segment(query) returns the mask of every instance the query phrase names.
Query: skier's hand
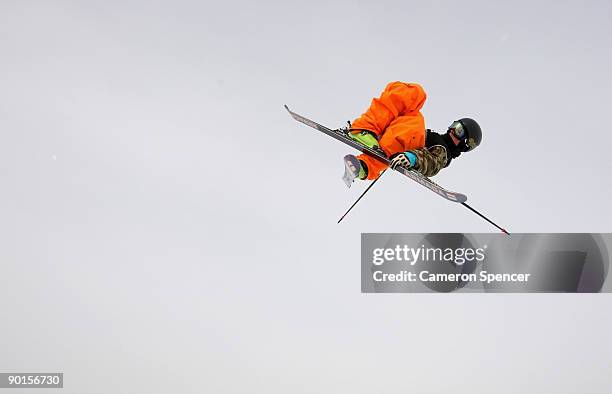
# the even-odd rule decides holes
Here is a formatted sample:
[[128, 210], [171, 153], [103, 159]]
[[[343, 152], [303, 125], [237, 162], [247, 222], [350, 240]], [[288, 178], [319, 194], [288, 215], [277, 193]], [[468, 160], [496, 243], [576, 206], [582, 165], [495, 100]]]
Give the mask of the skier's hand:
[[416, 164], [417, 158], [413, 152], [410, 151], [406, 152], [400, 153], [393, 155], [390, 164], [391, 169], [395, 169], [399, 166], [409, 169], [413, 168]]

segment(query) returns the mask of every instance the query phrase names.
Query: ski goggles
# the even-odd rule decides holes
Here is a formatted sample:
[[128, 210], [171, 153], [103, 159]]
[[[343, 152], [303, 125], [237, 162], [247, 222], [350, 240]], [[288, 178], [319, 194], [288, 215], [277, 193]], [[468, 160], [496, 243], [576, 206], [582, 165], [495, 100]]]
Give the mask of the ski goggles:
[[454, 121], [449, 127], [449, 132], [454, 136], [460, 141], [458, 145], [461, 151], [466, 152], [472, 150], [477, 146], [475, 142], [472, 138], [469, 138], [468, 134], [463, 125], [458, 121]]
[[460, 122], [456, 121], [449, 126], [449, 130], [456, 138], [460, 140], [464, 140], [467, 136], [467, 134], [463, 126]]

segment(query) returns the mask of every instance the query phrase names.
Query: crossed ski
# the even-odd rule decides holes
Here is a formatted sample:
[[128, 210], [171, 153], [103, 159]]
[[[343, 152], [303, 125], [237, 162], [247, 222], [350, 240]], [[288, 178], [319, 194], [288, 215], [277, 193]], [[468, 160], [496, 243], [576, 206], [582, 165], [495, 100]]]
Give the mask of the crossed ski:
[[[510, 235], [506, 230], [496, 224], [466, 203], [468, 197], [463, 194], [447, 190], [420, 173], [403, 167], [396, 167], [395, 170], [439, 195], [447, 200], [461, 204], [506, 234]], [[347, 135], [349, 129], [330, 129], [320, 124], [293, 112], [285, 105], [286, 109], [292, 117], [296, 120], [320, 131], [388, 165], [390, 164], [390, 160], [380, 152], [362, 145], [351, 138]], [[340, 219], [339, 223], [355, 205], [380, 177], [384, 173], [383, 171], [368, 187], [349, 209]]]

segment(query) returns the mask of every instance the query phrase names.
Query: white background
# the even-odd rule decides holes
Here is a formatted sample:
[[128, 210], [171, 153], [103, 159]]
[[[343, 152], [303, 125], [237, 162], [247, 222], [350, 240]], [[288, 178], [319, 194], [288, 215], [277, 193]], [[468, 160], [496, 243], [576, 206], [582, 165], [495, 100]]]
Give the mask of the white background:
[[347, 191], [341, 180], [342, 156], [352, 150], [289, 118], [282, 105], [333, 128], [359, 116], [390, 80], [422, 83], [429, 97], [423, 109], [427, 127], [442, 132], [455, 118], [470, 116], [479, 120], [485, 134], [480, 149], [457, 160], [434, 180], [467, 195], [471, 204], [513, 232], [610, 232], [611, 205], [610, 168], [610, 6], [608, 2], [456, 2], [106, 1], [2, 1], [0, 7], [0, 370], [4, 372], [64, 372], [66, 393], [242, 393], [425, 393], [454, 392], [477, 393], [608, 392], [610, 385], [607, 374], [611, 361], [609, 295], [466, 295], [360, 294], [360, 232], [487, 232], [496, 230], [464, 208], [445, 201], [397, 174], [387, 173], [340, 226], [335, 222], [366, 186], [362, 183]]

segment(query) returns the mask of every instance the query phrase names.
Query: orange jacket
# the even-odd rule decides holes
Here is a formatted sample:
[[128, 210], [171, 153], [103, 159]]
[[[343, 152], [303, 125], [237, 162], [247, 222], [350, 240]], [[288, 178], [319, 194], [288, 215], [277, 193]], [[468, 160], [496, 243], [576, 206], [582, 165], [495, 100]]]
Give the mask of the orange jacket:
[[[371, 131], [378, 137], [380, 146], [388, 156], [413, 149], [423, 148], [425, 144], [425, 128], [424, 119], [420, 111], [426, 99], [426, 93], [420, 85], [415, 83], [405, 83], [397, 81], [389, 83], [379, 98], [374, 98], [368, 110], [351, 124], [354, 129], [366, 129]], [[387, 165], [364, 154], [357, 157], [368, 165], [368, 179], [375, 179]]]

